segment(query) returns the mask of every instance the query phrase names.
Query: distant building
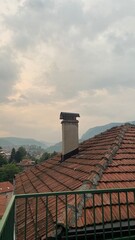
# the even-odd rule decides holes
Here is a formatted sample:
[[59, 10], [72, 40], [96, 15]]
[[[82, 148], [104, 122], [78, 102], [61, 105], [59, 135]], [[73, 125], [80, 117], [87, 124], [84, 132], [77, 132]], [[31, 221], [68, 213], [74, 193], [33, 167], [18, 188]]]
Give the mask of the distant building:
[[14, 188], [12, 184], [8, 181], [4, 181], [6, 182], [0, 182], [0, 195], [11, 195], [13, 192]]
[[25, 170], [30, 168], [34, 166], [35, 165], [35, 161], [33, 161], [30, 159], [24, 159], [19, 163], [16, 165], [19, 166], [23, 168], [23, 170]]

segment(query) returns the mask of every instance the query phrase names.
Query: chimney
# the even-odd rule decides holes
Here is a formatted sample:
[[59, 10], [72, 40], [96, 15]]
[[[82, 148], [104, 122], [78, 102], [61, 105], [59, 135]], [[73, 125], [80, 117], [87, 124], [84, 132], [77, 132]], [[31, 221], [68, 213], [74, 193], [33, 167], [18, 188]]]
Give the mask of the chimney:
[[73, 113], [61, 112], [60, 117], [60, 119], [63, 119], [61, 123], [62, 125], [62, 157], [61, 161], [63, 161], [74, 155], [78, 153], [78, 147], [79, 143], [78, 138], [78, 120], [76, 118], [81, 116], [77, 113]]

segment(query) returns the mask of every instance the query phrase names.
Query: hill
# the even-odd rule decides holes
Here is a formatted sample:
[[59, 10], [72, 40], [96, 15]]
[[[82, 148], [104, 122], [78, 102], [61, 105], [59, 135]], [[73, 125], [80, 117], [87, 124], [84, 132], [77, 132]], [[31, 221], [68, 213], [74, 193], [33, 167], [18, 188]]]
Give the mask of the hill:
[[[99, 126], [94, 127], [89, 129], [82, 135], [81, 140], [82, 141], [86, 140], [96, 135], [101, 133], [102, 132], [106, 131], [106, 130], [116, 126], [119, 126], [126, 123], [115, 122], [117, 123], [110, 123], [105, 125]], [[130, 121], [129, 123], [135, 124], [135, 121]]]
[[49, 153], [53, 153], [54, 151], [57, 152], [61, 152], [62, 150], [62, 142], [60, 142], [56, 143], [56, 144], [49, 147], [44, 150], [47, 151]]
[[[5, 147], [9, 147], [11, 148], [15, 146], [17, 147], [22, 146], [30, 146], [32, 145], [39, 146], [45, 149], [45, 151], [50, 152], [48, 153], [53, 153], [54, 151], [59, 152], [63, 151], [62, 150], [62, 142], [59, 142], [54, 145], [50, 146], [50, 144], [46, 142], [37, 141], [37, 140], [29, 138], [25, 138], [9, 137], [2, 137], [4, 138], [0, 138], [0, 145], [2, 148]], [[80, 142], [81, 142], [90, 138], [113, 127], [118, 126], [124, 124], [124, 123], [117, 122], [115, 123], [110, 123], [105, 125], [99, 126], [94, 127], [87, 130], [82, 136], [80, 140]], [[129, 123], [135, 124], [135, 121], [130, 121]]]
[[[94, 127], [87, 130], [82, 136], [80, 140], [80, 142], [81, 142], [95, 136], [96, 135], [101, 133], [102, 132], [106, 131], [106, 130], [116, 126], [119, 126], [125, 123], [115, 122], [117, 123], [111, 123], [104, 125]], [[56, 144], [49, 147], [45, 149], [47, 152], [51, 153], [55, 151], [57, 152], [61, 152], [62, 150], [62, 142], [58, 142], [60, 143], [56, 143]], [[135, 124], [135, 121], [130, 121], [130, 123]]]
[[29, 138], [25, 138], [9, 137], [1, 137], [0, 140], [0, 146], [3, 147], [11, 147], [16, 146], [20, 147], [18, 146], [34, 145], [39, 146], [43, 148], [47, 148], [48, 146], [48, 144], [43, 142], [38, 141], [34, 139]]

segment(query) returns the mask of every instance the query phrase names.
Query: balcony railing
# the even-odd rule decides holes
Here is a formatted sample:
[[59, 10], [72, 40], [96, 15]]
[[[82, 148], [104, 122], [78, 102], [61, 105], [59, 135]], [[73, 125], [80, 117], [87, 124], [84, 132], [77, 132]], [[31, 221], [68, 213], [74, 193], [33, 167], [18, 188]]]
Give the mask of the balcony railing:
[[103, 240], [114, 239], [135, 239], [135, 188], [129, 189], [119, 189], [97, 190], [66, 192], [61, 192], [45, 193], [14, 195], [11, 200], [0, 223], [0, 240], [28, 240], [33, 239], [37, 240], [42, 239], [74, 239], [78, 240], [83, 239]]
[[13, 196], [9, 203], [7, 207], [4, 215], [2, 219], [1, 221], [0, 219], [0, 240], [7, 240], [14, 239], [14, 229], [15, 223], [14, 225], [15, 209], [15, 196]]

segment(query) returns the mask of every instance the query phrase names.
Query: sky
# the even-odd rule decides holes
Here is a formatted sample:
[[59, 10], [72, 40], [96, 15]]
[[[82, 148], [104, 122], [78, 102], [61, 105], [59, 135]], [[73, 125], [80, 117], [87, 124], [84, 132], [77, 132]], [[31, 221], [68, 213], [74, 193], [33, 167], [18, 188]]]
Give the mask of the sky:
[[126, 122], [135, 119], [134, 105], [135, 101], [135, 0], [11, 0], [0, 0], [0, 137], [7, 137], [11, 136], [31, 138], [55, 143], [61, 139], [61, 123], [59, 118], [60, 112], [75, 112], [80, 114], [79, 123], [79, 132], [80, 136], [87, 130], [98, 125], [103, 125], [112, 122]]

